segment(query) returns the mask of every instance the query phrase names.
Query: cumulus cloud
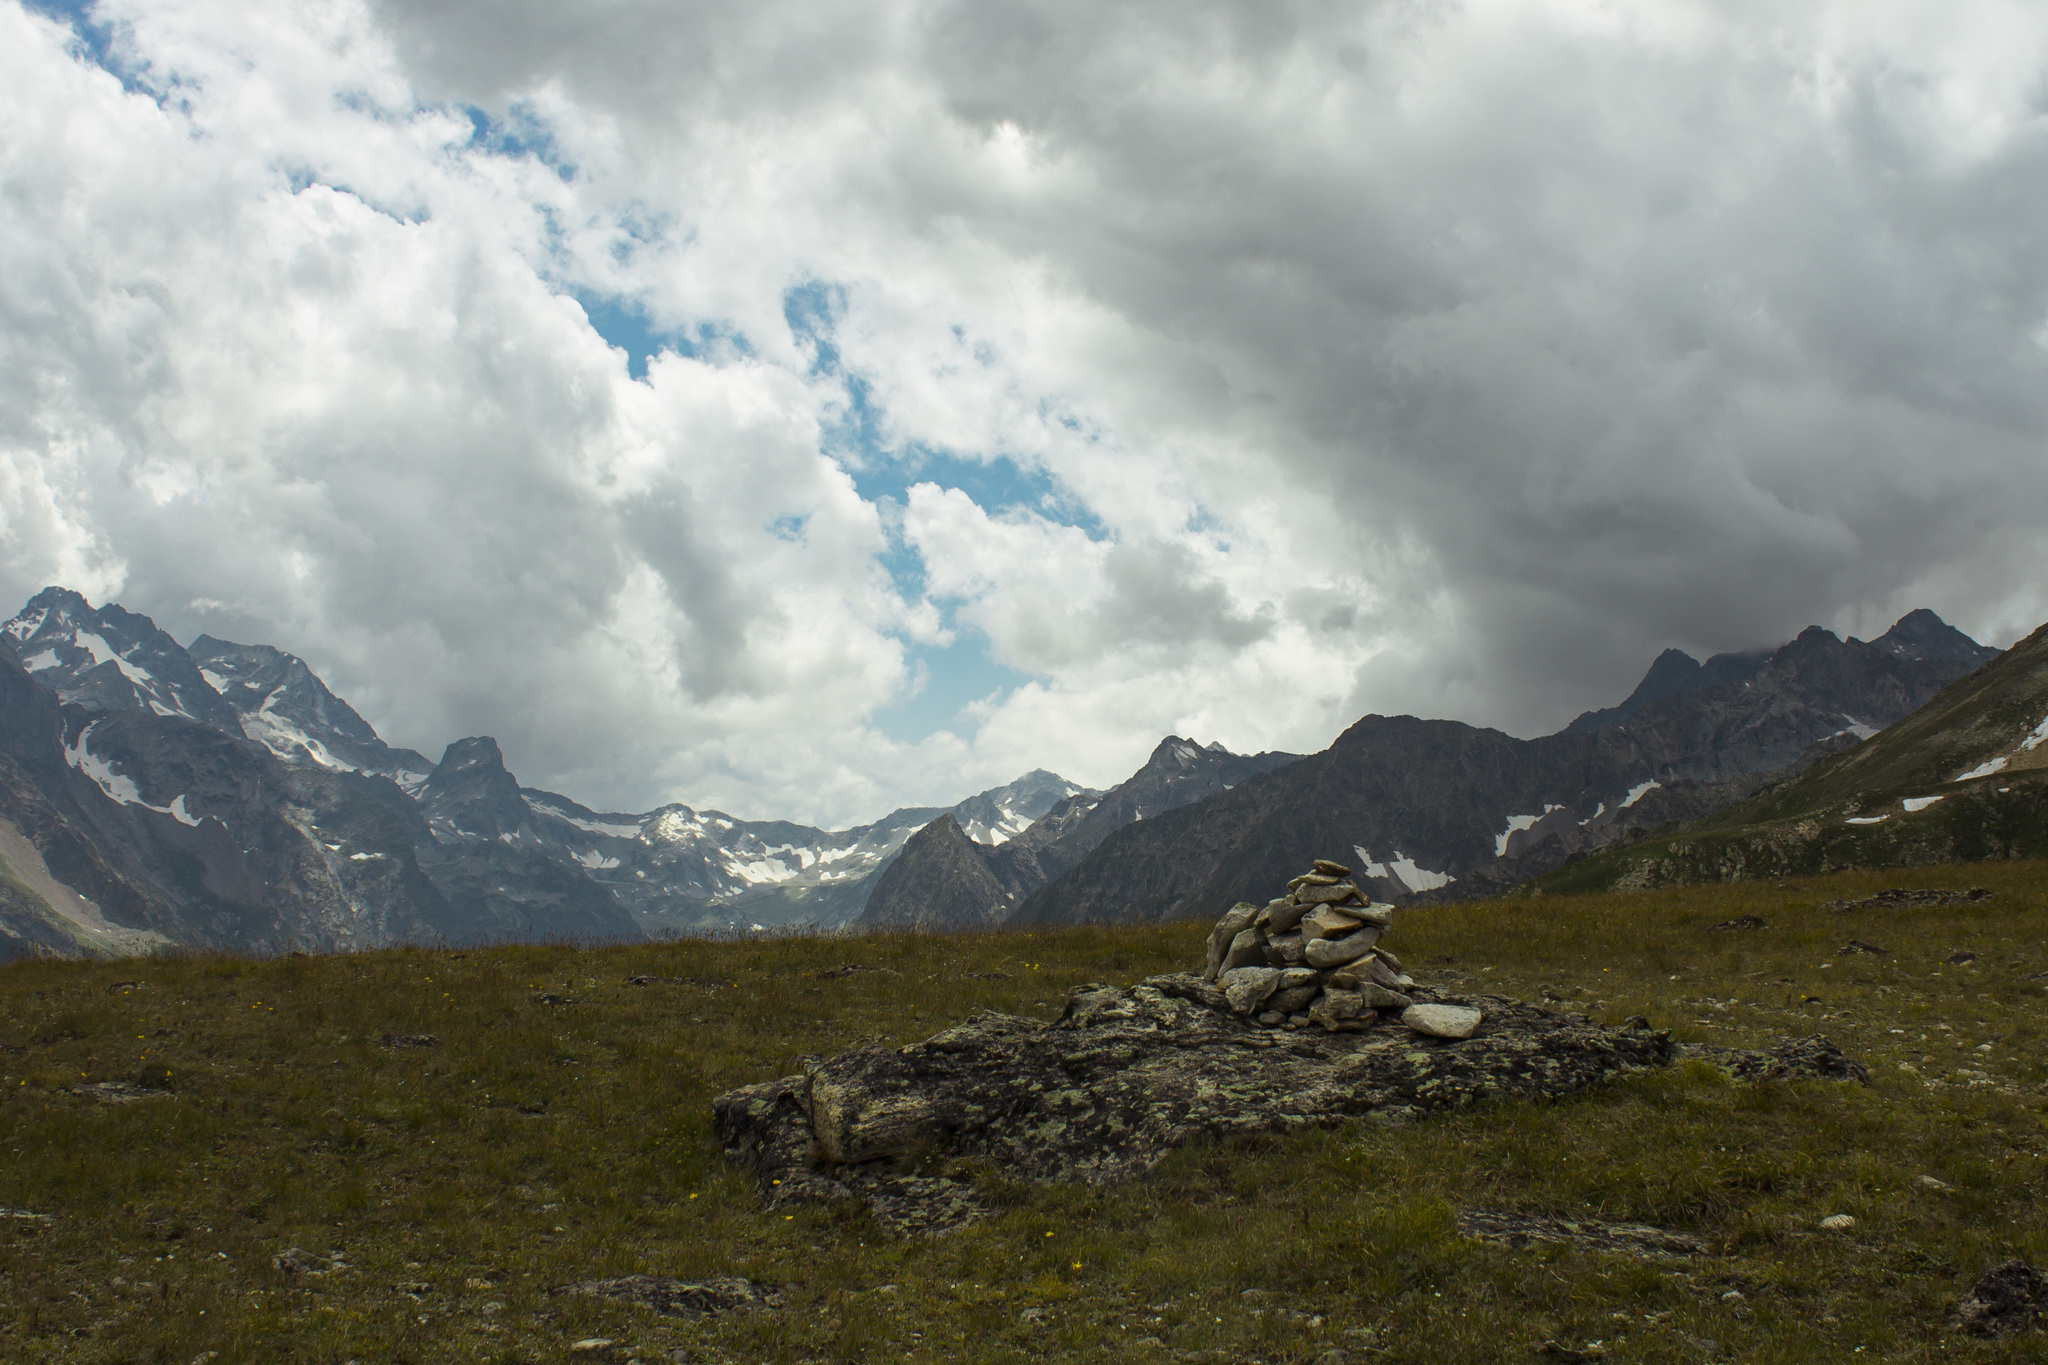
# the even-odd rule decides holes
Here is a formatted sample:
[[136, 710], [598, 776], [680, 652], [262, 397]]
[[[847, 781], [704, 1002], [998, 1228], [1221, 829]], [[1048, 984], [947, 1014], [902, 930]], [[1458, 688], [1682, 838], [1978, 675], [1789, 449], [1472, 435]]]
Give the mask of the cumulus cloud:
[[[1869, 635], [1919, 604], [2001, 644], [2048, 614], [2038, 563], [2048, 511], [2048, 261], [2036, 248], [2048, 190], [2048, 19], [2022, 3], [1587, 6], [1556, 0], [954, 4], [280, 5], [257, 12], [208, 0], [102, 0], [75, 27], [0, 0], [0, 589], [17, 598], [52, 580], [150, 612], [174, 632], [269, 641], [303, 654], [398, 743], [497, 733], [522, 780], [619, 807], [670, 799], [834, 823], [961, 795], [1035, 765], [1114, 782], [1168, 729], [1247, 748], [1316, 749], [1366, 709], [1448, 715], [1536, 734], [1623, 694], [1658, 650], [1769, 644], [1814, 621]], [[965, 638], [1028, 679], [911, 744], [886, 738], [875, 717], [917, 689], [916, 649]], [[629, 307], [671, 345], [638, 379], [577, 300]], [[1006, 506], [926, 474], [935, 452], [959, 467], [1003, 460], [1039, 493]]]

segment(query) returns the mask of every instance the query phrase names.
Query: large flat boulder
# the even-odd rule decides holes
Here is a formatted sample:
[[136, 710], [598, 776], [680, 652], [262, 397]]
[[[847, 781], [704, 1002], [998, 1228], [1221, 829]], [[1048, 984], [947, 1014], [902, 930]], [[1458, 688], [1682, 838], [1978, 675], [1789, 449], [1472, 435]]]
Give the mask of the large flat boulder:
[[[756, 1173], [770, 1201], [858, 1198], [899, 1227], [934, 1231], [974, 1216], [971, 1186], [928, 1174], [951, 1159], [986, 1159], [1012, 1175], [1043, 1182], [1112, 1183], [1137, 1176], [1187, 1142], [1348, 1122], [1366, 1116], [1417, 1117], [1493, 1096], [1551, 1099], [1582, 1093], [1623, 1074], [1668, 1065], [1681, 1051], [1668, 1035], [1638, 1020], [1617, 1028], [1499, 997], [1435, 995], [1433, 1003], [1479, 1010], [1483, 1021], [1469, 1039], [1431, 1038], [1389, 1022], [1357, 1032], [1273, 1031], [1235, 1013], [1223, 992], [1195, 975], [1176, 973], [1128, 988], [1092, 984], [1073, 989], [1058, 1020], [1049, 1023], [991, 1011], [904, 1048], [864, 1047], [811, 1066], [806, 1073], [729, 1092], [714, 1101], [716, 1131], [728, 1155]], [[1753, 1075], [1846, 1075], [1858, 1069], [1824, 1040], [1812, 1039], [1781, 1055], [1731, 1053], [1717, 1061]]]

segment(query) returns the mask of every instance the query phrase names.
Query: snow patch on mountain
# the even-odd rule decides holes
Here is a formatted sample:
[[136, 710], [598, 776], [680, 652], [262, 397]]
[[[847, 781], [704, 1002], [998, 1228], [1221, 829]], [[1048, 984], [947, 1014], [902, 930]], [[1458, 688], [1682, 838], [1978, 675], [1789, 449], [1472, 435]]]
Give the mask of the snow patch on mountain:
[[529, 807], [539, 814], [562, 821], [585, 832], [619, 838], [637, 838], [641, 836], [645, 817], [640, 817], [630, 824], [583, 819], [530, 796], [525, 798]]
[[89, 751], [90, 735], [97, 722], [87, 725], [64, 751], [67, 763], [90, 778], [111, 799], [121, 804], [135, 806], [169, 816], [186, 826], [197, 827], [202, 821], [187, 811], [185, 794], [180, 794], [169, 805], [159, 806], [144, 800], [138, 787], [131, 778], [115, 771], [109, 762]]
[[1649, 780], [1630, 788], [1627, 797], [1620, 804], [1620, 808], [1632, 807], [1650, 791], [1661, 788], [1662, 784], [1655, 780]]
[[286, 762], [301, 762], [308, 760], [332, 771], [355, 772], [358, 766], [335, 755], [317, 738], [274, 709], [279, 693], [272, 693], [257, 712], [242, 714], [242, 730], [247, 737], [260, 743]]
[[1354, 851], [1364, 864], [1363, 873], [1370, 878], [1391, 878], [1406, 888], [1410, 893], [1440, 889], [1453, 883], [1458, 879], [1446, 873], [1423, 868], [1397, 848], [1392, 858], [1383, 862], [1374, 860], [1364, 848], [1355, 846]]
[[1555, 804], [1546, 804], [1540, 814], [1522, 815], [1509, 815], [1506, 819], [1506, 829], [1495, 835], [1497, 858], [1506, 856], [1509, 841], [1514, 833], [1528, 830], [1545, 816], [1564, 808]]
[[115, 772], [108, 762], [91, 753], [89, 747], [90, 737], [96, 723], [86, 726], [65, 750], [67, 763], [93, 780], [109, 798], [123, 804], [143, 804], [140, 792], [133, 780], [122, 774]]
[[2009, 760], [2007, 756], [1999, 755], [1956, 776], [1950, 781], [1957, 782], [1967, 781], [1995, 774], [2006, 769]]

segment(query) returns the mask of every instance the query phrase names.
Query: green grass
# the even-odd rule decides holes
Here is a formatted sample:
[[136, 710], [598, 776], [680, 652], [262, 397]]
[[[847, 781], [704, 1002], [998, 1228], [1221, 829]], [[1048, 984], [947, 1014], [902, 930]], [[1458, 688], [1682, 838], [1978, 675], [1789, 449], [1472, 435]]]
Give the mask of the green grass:
[[[2001, 864], [1612, 896], [1496, 901], [1405, 913], [1388, 942], [1425, 982], [1560, 1002], [1610, 1020], [1641, 1013], [1681, 1038], [1734, 1046], [1823, 1031], [1872, 1067], [1873, 1084], [1735, 1085], [1693, 1064], [1564, 1104], [1493, 1104], [1406, 1126], [1370, 1124], [1177, 1153], [1148, 1179], [1109, 1191], [1024, 1186], [978, 1172], [993, 1218], [952, 1237], [898, 1242], [851, 1208], [768, 1214], [710, 1137], [710, 1098], [863, 1042], [913, 1040], [985, 1007], [1053, 1018], [1070, 984], [1134, 979], [1199, 963], [1205, 926], [1014, 935], [397, 952], [257, 961], [197, 957], [0, 967], [0, 1205], [52, 1215], [47, 1225], [0, 1218], [0, 1360], [248, 1362], [558, 1362], [577, 1338], [613, 1337], [619, 1358], [761, 1361], [1314, 1360], [1335, 1348], [1357, 1361], [1529, 1361], [1546, 1340], [1628, 1361], [2028, 1360], [2048, 1342], [1985, 1343], [1946, 1331], [1944, 1317], [1981, 1271], [2014, 1256], [2048, 1264], [2042, 1178], [2048, 1069], [2042, 1021], [2048, 866]], [[1454, 1211], [1471, 1206], [1649, 1222], [1700, 1233], [1717, 1254], [1670, 1264], [1564, 1249], [1517, 1251], [1457, 1238]], [[546, 1291], [563, 1283], [637, 1272], [686, 1277], [738, 1274], [786, 1287], [785, 1309], [693, 1324]], [[1996, 898], [1968, 909], [1838, 913], [1822, 904], [1890, 885], [1993, 886]], [[314, 1279], [273, 1270], [270, 1258], [292, 1246], [342, 1254], [348, 1268]], [[115, 1107], [67, 1092], [103, 1080], [170, 1087], [171, 1096]], [[437, 1035], [433, 1049], [380, 1048], [384, 1033]], [[1836, 954], [1852, 936], [1894, 950], [1888, 959]], [[1710, 925], [1747, 913], [1767, 929], [1716, 933]], [[1838, 1211], [1859, 1219], [1847, 1235], [1816, 1230]], [[1914, 1187], [1924, 1173], [1956, 1187], [1944, 1195]], [[885, 970], [819, 975], [847, 962]], [[688, 980], [631, 986], [635, 973]]]

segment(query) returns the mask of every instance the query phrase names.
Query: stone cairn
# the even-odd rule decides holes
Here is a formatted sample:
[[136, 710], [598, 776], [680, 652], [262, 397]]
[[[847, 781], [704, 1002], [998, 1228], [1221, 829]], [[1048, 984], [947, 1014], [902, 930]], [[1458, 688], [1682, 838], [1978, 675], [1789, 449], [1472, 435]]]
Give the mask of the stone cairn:
[[1288, 894], [1261, 907], [1241, 901], [1221, 917], [1209, 935], [1205, 979], [1219, 985], [1233, 1012], [1266, 1027], [1298, 1029], [1317, 1024], [1331, 1033], [1365, 1031], [1384, 1018], [1396, 1018], [1416, 1033], [1451, 1039], [1470, 1038], [1482, 1022], [1481, 1010], [1454, 1005], [1416, 1002], [1417, 985], [1381, 941], [1392, 923], [1392, 906], [1369, 903], [1349, 879], [1350, 868], [1318, 858], [1311, 871], [1288, 882]]

